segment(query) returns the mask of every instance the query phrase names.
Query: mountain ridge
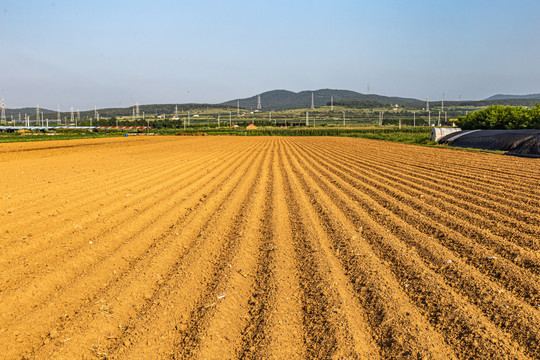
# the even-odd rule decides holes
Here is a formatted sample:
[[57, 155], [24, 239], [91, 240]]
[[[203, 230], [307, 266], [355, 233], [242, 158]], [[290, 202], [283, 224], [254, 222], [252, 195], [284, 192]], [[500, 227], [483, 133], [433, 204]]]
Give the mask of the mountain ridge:
[[312, 93], [315, 107], [326, 106], [331, 100], [332, 95], [335, 101], [349, 101], [347, 100], [361, 101], [366, 100], [378, 102], [384, 104], [397, 104], [401, 105], [422, 102], [419, 99], [387, 96], [372, 94], [364, 94], [350, 90], [329, 89], [307, 90], [297, 92], [281, 89], [276, 89], [246, 98], [241, 98], [230, 100], [220, 104], [224, 105], [236, 107], [239, 101], [240, 107], [253, 110], [257, 109], [258, 95], [261, 99], [262, 111], [275, 110], [286, 110], [311, 107]]

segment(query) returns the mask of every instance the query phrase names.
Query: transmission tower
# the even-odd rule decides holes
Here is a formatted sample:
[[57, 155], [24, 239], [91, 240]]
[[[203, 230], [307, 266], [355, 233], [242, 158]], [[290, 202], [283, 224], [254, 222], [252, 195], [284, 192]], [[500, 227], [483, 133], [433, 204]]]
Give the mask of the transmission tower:
[[78, 108], [77, 113], [77, 121], [80, 121], [80, 111]]
[[36, 126], [38, 125], [40, 118], [40, 114], [39, 103], [36, 108]]
[[333, 96], [331, 96], [331, 111], [335, 110], [334, 109], [333, 102]]
[[312, 91], [311, 102], [311, 109], [314, 109], [314, 94]]
[[135, 111], [135, 116], [137, 120], [139, 117], [140, 112], [139, 111], [139, 105], [137, 100]]
[[1, 105], [1, 121], [5, 123], [6, 125], [7, 123], [5, 112], [5, 107], [4, 98], [2, 98]]
[[261, 110], [262, 108], [261, 102], [261, 98], [259, 94], [258, 96], [257, 109], [257, 110]]
[[441, 111], [445, 112], [444, 111], [444, 103], [445, 93], [443, 93], [442, 96], [442, 106]]
[[75, 119], [74, 121], [74, 109], [72, 105], [71, 110], [70, 114], [71, 113], [70, 123], [74, 123]]
[[134, 122], [135, 118], [135, 108], [133, 108], [132, 111], [132, 119]]
[[239, 117], [240, 113], [240, 109], [239, 100], [237, 100], [237, 114]]
[[61, 122], [61, 120], [60, 105], [58, 105], [57, 108], [57, 122], [59, 126]]
[[427, 97], [426, 106], [426, 111], [430, 112], [428, 111], [430, 111], [429, 106], [429, 96]]
[[176, 104], [175, 109], [175, 118], [178, 118], [178, 108]]

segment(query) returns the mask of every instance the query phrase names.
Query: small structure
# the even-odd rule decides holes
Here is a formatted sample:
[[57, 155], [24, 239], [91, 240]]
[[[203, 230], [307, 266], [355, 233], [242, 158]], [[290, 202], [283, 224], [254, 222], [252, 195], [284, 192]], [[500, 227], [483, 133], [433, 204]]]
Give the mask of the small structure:
[[246, 130], [255, 130], [259, 128], [253, 124], [249, 124], [246, 128]]
[[446, 127], [433, 127], [431, 131], [430, 140], [433, 141], [438, 141], [445, 136], [455, 132], [461, 131], [461, 128], [453, 127], [452, 128]]

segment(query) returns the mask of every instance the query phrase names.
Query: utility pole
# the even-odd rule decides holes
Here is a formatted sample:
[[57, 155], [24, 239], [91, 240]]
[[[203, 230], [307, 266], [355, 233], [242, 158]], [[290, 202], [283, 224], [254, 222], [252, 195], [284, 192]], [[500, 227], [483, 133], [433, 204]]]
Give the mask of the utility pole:
[[331, 96], [331, 111], [332, 113], [334, 109], [333, 100], [333, 96]]
[[36, 126], [38, 126], [40, 118], [40, 112], [39, 105], [37, 105], [36, 110]]
[[261, 99], [260, 95], [258, 95], [257, 110], [261, 110], [262, 108]]
[[441, 124], [441, 111], [439, 111], [438, 116], [438, 126], [442, 125]]
[[343, 113], [343, 125], [345, 128], [346, 124], [345, 111], [341, 112]]
[[269, 113], [269, 122], [271, 123], [272, 122], [271, 111]]
[[314, 94], [312, 91], [311, 102], [311, 108], [313, 111], [314, 107]]
[[229, 111], [229, 126], [232, 127], [232, 112]]
[[58, 103], [57, 110], [57, 121], [58, 125], [61, 125], [61, 119], [60, 106]]
[[188, 110], [188, 127], [190, 127], [190, 113]]
[[1, 103], [1, 121], [5, 123], [7, 126], [7, 123], [5, 111], [5, 107], [4, 98], [2, 98]]
[[306, 126], [309, 126], [309, 114], [306, 110]]
[[218, 121], [218, 129], [220, 126], [220, 114], [218, 114], [217, 123]]
[[413, 126], [415, 127], [416, 126], [415, 111], [413, 111]]
[[[70, 113], [71, 115], [70, 122], [71, 123], [69, 124], [74, 123], [74, 110], [72, 105]], [[76, 123], [75, 124], [76, 126]]]
[[237, 116], [241, 115], [240, 114], [240, 111], [239, 100], [237, 100]]

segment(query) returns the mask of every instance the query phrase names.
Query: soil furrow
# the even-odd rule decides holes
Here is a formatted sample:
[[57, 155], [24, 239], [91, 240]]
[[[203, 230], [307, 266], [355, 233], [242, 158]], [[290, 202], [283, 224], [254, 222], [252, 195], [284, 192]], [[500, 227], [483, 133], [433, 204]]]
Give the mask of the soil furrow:
[[[385, 215], [385, 209], [381, 209], [381, 205], [373, 201], [369, 206], [364, 194], [362, 197], [351, 194], [351, 198], [356, 200], [352, 203], [348, 201], [341, 201], [338, 206], [348, 209], [348, 214], [357, 214], [356, 206], [347, 204], [356, 204], [362, 207], [362, 212], [369, 214], [376, 222], [385, 226], [389, 232], [397, 236], [395, 240], [387, 242], [380, 236], [374, 239], [375, 233], [368, 238], [373, 240], [372, 245], [380, 247], [380, 256], [384, 255], [388, 248], [404, 252], [402, 248], [395, 244], [398, 238], [413, 246], [420, 255], [431, 254], [427, 258], [433, 265], [431, 269], [442, 274], [447, 277], [452, 274], [451, 278], [447, 280], [447, 284], [453, 285], [458, 284], [457, 290], [465, 289], [461, 293], [482, 309], [485, 314], [495, 323], [503, 329], [512, 333], [517, 340], [525, 347], [527, 352], [536, 357], [538, 350], [537, 345], [531, 345], [537, 342], [537, 326], [535, 322], [538, 315], [534, 310], [506, 293], [500, 291], [498, 287], [487, 281], [473, 269], [464, 264], [454, 255], [442, 248], [430, 238], [426, 238], [417, 233], [413, 234], [405, 230], [409, 225], [390, 215]], [[395, 256], [391, 258], [392, 262], [401, 261], [407, 256]], [[333, 180], [330, 186], [338, 186], [339, 181]], [[341, 187], [338, 194], [348, 193]], [[440, 271], [451, 267], [451, 271]], [[436, 249], [442, 253], [437, 254]], [[452, 259], [448, 263], [446, 259]], [[356, 184], [355, 189], [360, 186]]]
[[[137, 255], [134, 250], [143, 255], [150, 249], [156, 246], [161, 239], [159, 233], [149, 236], [144, 230], [139, 236], [145, 238], [147, 245], [135, 242], [133, 238], [128, 238], [123, 241], [121, 245], [124, 250], [120, 251], [117, 249], [110, 253], [110, 255], [100, 261], [102, 262], [106, 261], [107, 266], [110, 270], [105, 272], [103, 266], [98, 266], [95, 262], [91, 269], [86, 269], [82, 275], [75, 278], [76, 283], [66, 283], [63, 288], [71, 293], [76, 286], [89, 287], [89, 278], [93, 273], [100, 276], [92, 277], [91, 283], [100, 284], [107, 284], [111, 281], [106, 278], [112, 279], [113, 284], [119, 279], [124, 271], [140, 271], [136, 266], [139, 263], [141, 255]], [[61, 305], [48, 301], [42, 303], [44, 307], [35, 308], [34, 311], [38, 310], [43, 313], [51, 313], [54, 308], [57, 311], [67, 312], [66, 309], [74, 307], [69, 300], [70, 296], [67, 294], [66, 298], [59, 302]], [[179, 209], [160, 219], [163, 225], [154, 227], [155, 230], [162, 231], [169, 233], [172, 231], [169, 225], [179, 215], [175, 215]], [[84, 292], [77, 292], [76, 297], [82, 301], [89, 303], [99, 300], [99, 295], [92, 295], [89, 300], [85, 300]], [[228, 173], [234, 174], [236, 168], [233, 167], [227, 172], [219, 174], [223, 180], [229, 176]], [[245, 153], [239, 153], [236, 162], [242, 162], [249, 154]], [[195, 197], [191, 206], [197, 206]], [[198, 207], [204, 207], [204, 203], [200, 203]], [[196, 208], [188, 211], [189, 212], [197, 210]], [[241, 166], [247, 169], [248, 165]], [[203, 185], [202, 192], [206, 188]], [[19, 308], [23, 305], [19, 303]], [[182, 215], [182, 212], [177, 213]], [[158, 282], [158, 279], [153, 280]]]
[[249, 359], [355, 358], [362, 359], [517, 359], [540, 358], [540, 164], [536, 160], [481, 153], [431, 148], [352, 138], [308, 137], [170, 137], [135, 137], [1, 145], [0, 162], [5, 170], [0, 182], [0, 350], [5, 358], [53, 358], [146, 359], [150, 358]]
[[[447, 221], [443, 215], [437, 215], [440, 211], [436, 208], [429, 208], [425, 211], [415, 207], [408, 208], [409, 198], [404, 197], [397, 189], [386, 186], [384, 177], [377, 181], [377, 176], [362, 175], [350, 176], [347, 172], [334, 169], [329, 165], [333, 160], [326, 159], [326, 166], [323, 171], [333, 172], [338, 176], [347, 181], [353, 188], [362, 188], [362, 192], [368, 195], [379, 203], [383, 207], [397, 215], [423, 233], [436, 238], [443, 244], [463, 257], [467, 256], [467, 261], [490, 277], [494, 281], [511, 290], [522, 299], [534, 306], [540, 301], [540, 284], [536, 276], [530, 273], [539, 270], [540, 266], [535, 253], [518, 248], [512, 252], [512, 245], [503, 241], [503, 245], [498, 245], [496, 238], [488, 236], [470, 238], [462, 236], [451, 229], [445, 227]], [[518, 259], [523, 268], [519, 268], [488, 248], [486, 249], [478, 243], [478, 239], [486, 242], [486, 237], [489, 241], [488, 246], [494, 247], [505, 255], [510, 254], [510, 259]], [[458, 224], [461, 221], [448, 215], [446, 217]], [[462, 227], [474, 227], [475, 226], [463, 223]], [[402, 200], [396, 203], [395, 199]], [[493, 260], [500, 257], [498, 261]], [[442, 222], [442, 226], [437, 225]], [[319, 157], [319, 161], [323, 158]]]
[[[241, 204], [229, 221], [233, 224], [224, 235], [221, 246], [212, 265], [212, 274], [206, 281], [205, 289], [197, 301], [197, 304], [190, 314], [187, 321], [187, 328], [179, 333], [178, 338], [175, 342], [174, 357], [179, 358], [191, 358], [198, 352], [202, 358], [217, 358], [219, 351], [224, 358], [232, 356], [230, 350], [227, 357], [225, 343], [219, 334], [224, 330], [215, 332], [208, 329], [210, 321], [216, 319], [218, 311], [232, 301], [238, 294], [234, 292], [235, 286], [229, 283], [234, 282], [233, 277], [239, 278], [233, 271], [242, 271], [251, 272], [256, 262], [254, 254], [256, 240], [260, 231], [262, 216], [262, 203], [264, 199], [264, 179], [267, 174], [262, 170], [267, 168], [268, 153], [265, 153], [265, 157], [257, 167], [256, 171], [260, 176], [248, 183], [249, 188]], [[234, 327], [234, 321], [224, 321], [217, 325], [225, 328]], [[243, 269], [237, 264], [241, 261], [246, 261], [246, 257], [252, 260], [250, 265]], [[211, 343], [201, 351], [200, 347], [202, 341]], [[243, 311], [235, 311], [235, 315]], [[219, 343], [223, 344], [220, 349]]]
[[[110, 225], [113, 219], [117, 218], [126, 212], [138, 217], [144, 216], [145, 213], [156, 206], [156, 196], [162, 196], [167, 192], [178, 191], [184, 189], [194, 180], [202, 176], [200, 170], [208, 168], [208, 164], [201, 164], [192, 171], [188, 171], [184, 174], [188, 177], [172, 177], [164, 181], [155, 182], [145, 190], [134, 196], [124, 197], [120, 201], [116, 201], [105, 209], [100, 211], [76, 220], [78, 226], [72, 229], [61, 227], [57, 231], [49, 232], [47, 236], [47, 241], [38, 242], [31, 253], [29, 248], [15, 250], [18, 256], [18, 262], [34, 264], [38, 272], [44, 262], [52, 262], [59, 265], [87, 248], [86, 244], [90, 241], [108, 236], [119, 228], [123, 229], [131, 227], [132, 218], [126, 214], [123, 222], [115, 222], [113, 230]], [[73, 238], [80, 238], [79, 246], [60, 246], [53, 240], [59, 238], [63, 239], [64, 244], [71, 243]], [[9, 276], [8, 281], [13, 284], [18, 284], [18, 279]], [[21, 276], [31, 276], [29, 269], [21, 272]], [[7, 264], [11, 264], [16, 259], [10, 259]], [[7, 284], [3, 286], [3, 290], [7, 290]], [[85, 202], [79, 206], [86, 206]], [[47, 227], [47, 222], [42, 225]], [[206, 174], [212, 172], [208, 170]], [[9, 252], [5, 253], [9, 257]], [[49, 267], [49, 271], [53, 270]]]
[[[495, 197], [496, 192], [491, 188], [481, 186], [477, 181], [466, 186], [457, 187], [456, 184], [461, 184], [460, 179], [451, 177], [439, 178], [437, 172], [432, 169], [425, 169], [421, 171], [411, 171], [406, 164], [398, 167], [392, 158], [385, 158], [377, 157], [377, 161], [358, 156], [353, 157], [344, 150], [336, 149], [330, 149], [315, 145], [314, 151], [321, 154], [325, 153], [349, 167], [359, 170], [365, 169], [377, 170], [386, 176], [394, 173], [396, 179], [402, 181], [406, 179], [410, 181], [406, 185], [415, 184], [424, 185], [422, 190], [436, 190], [440, 196], [452, 196], [465, 203], [465, 209], [469, 206], [475, 206], [492, 216], [503, 212], [507, 217], [516, 218], [518, 224], [528, 223], [532, 220], [531, 213], [540, 213], [540, 202], [536, 203], [529, 197], [518, 198], [514, 200], [509, 196], [508, 191]], [[528, 191], [525, 186], [520, 189]]]
[[[197, 300], [206, 296], [212, 296], [206, 292], [209, 286], [206, 281], [200, 282], [199, 279], [211, 279], [215, 271], [215, 262], [219, 255], [219, 249], [227, 245], [227, 240], [222, 238], [224, 233], [234, 231], [234, 225], [230, 220], [233, 215], [239, 212], [238, 208], [243, 204], [239, 202], [243, 197], [236, 198], [232, 203], [226, 200], [236, 193], [233, 186], [222, 199], [219, 208], [206, 212], [212, 214], [204, 223], [193, 227], [188, 233], [184, 232], [179, 235], [183, 238], [192, 238], [196, 248], [189, 252], [182, 261], [170, 267], [169, 274], [166, 278], [164, 291], [157, 293], [154, 300], [149, 307], [145, 309], [146, 316], [142, 318], [133, 317], [121, 339], [129, 339], [129, 346], [121, 342], [112, 343], [109, 347], [109, 352], [116, 355], [112, 357], [126, 356], [131, 357], [145, 357], [157, 353], [162, 357], [173, 356], [178, 349], [177, 342], [188, 329], [189, 319], [188, 314], [198, 309], [202, 311], [210, 308], [202, 309], [197, 306]], [[251, 161], [246, 174], [239, 174], [236, 186], [254, 178], [260, 165]], [[157, 329], [161, 337], [152, 337], [153, 334], [143, 332], [145, 328]], [[233, 269], [226, 264], [221, 271], [227, 271], [226, 277], [230, 277]], [[176, 310], [180, 304], [187, 313], [180, 313]], [[244, 188], [240, 194], [245, 197], [249, 196]], [[213, 300], [220, 301], [227, 298], [217, 299], [218, 293]], [[187, 293], [187, 288], [192, 290]]]
[[[329, 215], [328, 207], [324, 208], [317, 201], [323, 195], [319, 192], [313, 194], [313, 206], [318, 206], [320, 216], [326, 219], [327, 228], [337, 233], [334, 237], [339, 239], [339, 233], [335, 229], [345, 229], [353, 227], [361, 227], [362, 238], [367, 239], [375, 248], [379, 257], [386, 261], [408, 291], [408, 295], [427, 316], [434, 325], [442, 331], [449, 342], [456, 347], [456, 352], [461, 353], [460, 357], [464, 356], [464, 349], [478, 348], [474, 356], [498, 358], [501, 352], [511, 356], [521, 353], [519, 347], [508, 341], [504, 335], [495, 337], [495, 330], [486, 317], [479, 316], [477, 312], [461, 298], [447, 287], [445, 283], [419, 261], [410, 256], [406, 249], [399, 245], [399, 239], [387, 234], [386, 230], [368, 216], [374, 212], [369, 212], [347, 209], [346, 200], [339, 200], [339, 193], [334, 193], [330, 187], [333, 182], [331, 176], [326, 182], [327, 188], [320, 188], [335, 202], [337, 209], [346, 209], [346, 217], [350, 218], [354, 213], [354, 222], [350, 224], [340, 224], [331, 220], [336, 214]], [[349, 264], [356, 259], [351, 250], [344, 260], [344, 264]], [[340, 251], [346, 251], [348, 245], [346, 241], [340, 241], [336, 247]], [[311, 169], [307, 166], [302, 170], [315, 176]], [[303, 153], [300, 157], [307, 161]], [[470, 337], [460, 336], [465, 333]], [[482, 343], [480, 347], [473, 344]], [[306, 182], [305, 188], [310, 188]], [[318, 184], [324, 183], [319, 180]], [[436, 318], [432, 316], [438, 314]]]

